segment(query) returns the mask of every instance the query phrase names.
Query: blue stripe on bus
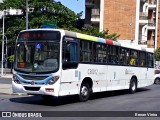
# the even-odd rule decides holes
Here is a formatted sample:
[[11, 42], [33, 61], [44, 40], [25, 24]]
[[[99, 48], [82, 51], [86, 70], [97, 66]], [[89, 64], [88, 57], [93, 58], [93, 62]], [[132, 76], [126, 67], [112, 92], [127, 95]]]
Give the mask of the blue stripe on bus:
[[81, 72], [79, 70], [78, 79], [79, 81], [81, 78]]
[[105, 43], [106, 45], [106, 43], [105, 39], [99, 38], [98, 37], [98, 42], [103, 43]]
[[[47, 77], [46, 78], [42, 80], [38, 80], [34, 79], [34, 80], [25, 79], [19, 75], [25, 75], [27, 74], [22, 74], [18, 75], [20, 74], [16, 74], [16, 78], [17, 76], [19, 81], [20, 79], [20, 83], [21, 81], [23, 85], [27, 84], [26, 85], [31, 83], [32, 81], [36, 82], [34, 83], [38, 85], [43, 85], [48, 83], [49, 80], [53, 79], [53, 76], [51, 74], [41, 75], [38, 76], [42, 76], [49, 76]], [[38, 75], [31, 75], [33, 76], [37, 76]]]

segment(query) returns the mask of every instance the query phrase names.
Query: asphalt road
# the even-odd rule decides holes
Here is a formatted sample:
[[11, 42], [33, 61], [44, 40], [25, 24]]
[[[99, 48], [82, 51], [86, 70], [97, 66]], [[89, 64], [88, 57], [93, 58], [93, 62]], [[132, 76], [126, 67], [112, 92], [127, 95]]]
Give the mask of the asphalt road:
[[[129, 94], [126, 90], [98, 93], [94, 94], [90, 100], [86, 102], [78, 102], [78, 97], [76, 96], [62, 97], [58, 99], [57, 98], [53, 98], [50, 102], [44, 102], [40, 96], [19, 96], [11, 95], [13, 96], [7, 95], [0, 95], [0, 111], [31, 111], [29, 112], [38, 111], [70, 111], [69, 115], [67, 117], [59, 118], [61, 116], [54, 118], [46, 118], [56, 120], [63, 119], [67, 120], [74, 119], [78, 119], [80, 120], [85, 118], [83, 117], [69, 117], [76, 113], [74, 112], [77, 111], [83, 111], [87, 112], [84, 114], [89, 114], [89, 111], [125, 111], [125, 112], [129, 111], [133, 112], [140, 111], [160, 111], [160, 96], [159, 92], [160, 90], [160, 85], [153, 85], [142, 89], [138, 89], [138, 91], [134, 94]], [[137, 117], [125, 117], [126, 118], [120, 117], [121, 118], [115, 116], [122, 113], [111, 112], [114, 114], [110, 117], [104, 117], [105, 115], [101, 112], [102, 116], [98, 117], [91, 117], [93, 116], [100, 115], [95, 112], [93, 112], [91, 116], [86, 118], [88, 120], [102, 120], [100, 119], [108, 120], [113, 119], [122, 120], [126, 119], [137, 120], [137, 118]], [[142, 117], [138, 117], [138, 118], [142, 120], [147, 119], [149, 120], [154, 119], [160, 119], [160, 117], [146, 117], [148, 118]], [[14, 119], [16, 118], [11, 118]]]

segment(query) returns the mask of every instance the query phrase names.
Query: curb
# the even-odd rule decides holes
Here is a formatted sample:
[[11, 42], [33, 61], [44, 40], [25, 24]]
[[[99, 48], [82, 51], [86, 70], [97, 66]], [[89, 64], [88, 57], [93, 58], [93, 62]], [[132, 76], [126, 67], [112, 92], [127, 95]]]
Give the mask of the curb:
[[12, 78], [14, 76], [11, 74], [6, 75], [0, 76], [0, 78]]
[[1, 84], [0, 82], [0, 95], [21, 95], [19, 96], [23, 95], [21, 96], [26, 95], [28, 94], [25, 93], [13, 93], [12, 89], [12, 85], [10, 84]]
[[4, 93], [0, 92], [0, 95], [14, 95], [18, 96], [16, 95], [21, 96], [29, 96], [27, 94], [23, 93]]
[[13, 93], [10, 95], [15, 95], [24, 96], [28, 96], [28, 94], [24, 93]]

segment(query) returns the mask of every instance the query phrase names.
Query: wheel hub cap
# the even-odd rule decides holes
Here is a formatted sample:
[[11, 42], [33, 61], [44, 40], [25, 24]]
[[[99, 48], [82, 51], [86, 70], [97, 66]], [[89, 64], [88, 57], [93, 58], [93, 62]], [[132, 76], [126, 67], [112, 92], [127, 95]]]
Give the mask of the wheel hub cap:
[[134, 81], [132, 84], [132, 90], [134, 91], [136, 88]]
[[83, 86], [81, 92], [81, 93], [83, 96], [87, 96], [88, 92], [88, 91], [87, 87]]

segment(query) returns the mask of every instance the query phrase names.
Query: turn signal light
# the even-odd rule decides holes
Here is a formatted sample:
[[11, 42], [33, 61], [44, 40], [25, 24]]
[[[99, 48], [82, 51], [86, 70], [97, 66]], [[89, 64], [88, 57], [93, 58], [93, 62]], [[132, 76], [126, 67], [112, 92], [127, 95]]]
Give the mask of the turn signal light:
[[45, 88], [45, 91], [48, 92], [54, 92], [54, 89], [52, 88]]

